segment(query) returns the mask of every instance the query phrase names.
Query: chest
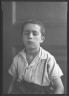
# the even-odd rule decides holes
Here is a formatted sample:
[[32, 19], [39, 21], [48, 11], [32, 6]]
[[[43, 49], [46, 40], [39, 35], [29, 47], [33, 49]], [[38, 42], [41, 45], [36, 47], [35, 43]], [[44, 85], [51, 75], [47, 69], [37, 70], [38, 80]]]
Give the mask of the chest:
[[26, 58], [29, 65], [35, 58], [35, 56], [31, 56], [30, 55], [26, 56]]
[[[47, 66], [46, 60], [35, 60], [35, 63], [33, 59], [32, 63], [31, 63], [32, 65], [28, 67], [26, 67], [26, 62], [23, 60], [20, 59], [20, 62], [18, 64], [19, 66], [18, 66], [18, 74], [19, 74], [19, 77], [21, 81], [23, 77], [26, 81], [34, 82], [38, 84], [41, 84], [41, 82], [43, 82], [44, 78], [46, 79], [48, 78], [48, 75], [46, 71], [47, 70], [47, 67], [46, 66]], [[44, 69], [45, 71], [43, 71]], [[46, 76], [43, 76], [46, 75]], [[43, 81], [42, 78], [43, 78]], [[43, 72], [45, 72], [43, 73]], [[43, 74], [45, 74], [43, 75]], [[45, 77], [43, 78], [43, 77]], [[31, 58], [32, 59], [32, 58]], [[37, 62], [38, 61], [38, 62]], [[45, 68], [45, 69], [44, 68]]]

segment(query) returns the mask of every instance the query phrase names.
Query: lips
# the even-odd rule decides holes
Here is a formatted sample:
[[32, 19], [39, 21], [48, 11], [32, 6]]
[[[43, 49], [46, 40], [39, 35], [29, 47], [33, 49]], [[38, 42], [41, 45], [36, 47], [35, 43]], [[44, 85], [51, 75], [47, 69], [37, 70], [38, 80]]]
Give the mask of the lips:
[[28, 43], [29, 44], [33, 44], [34, 42], [29, 40]]

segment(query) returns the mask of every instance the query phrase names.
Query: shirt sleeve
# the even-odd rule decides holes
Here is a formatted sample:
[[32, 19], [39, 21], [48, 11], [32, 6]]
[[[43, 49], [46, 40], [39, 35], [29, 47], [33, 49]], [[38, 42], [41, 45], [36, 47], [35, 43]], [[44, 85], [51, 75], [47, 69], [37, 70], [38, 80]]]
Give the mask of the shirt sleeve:
[[63, 74], [62, 70], [61, 69], [57, 63], [54, 57], [51, 57], [48, 62], [48, 72], [50, 79], [54, 79], [62, 76]]
[[18, 58], [19, 57], [15, 56], [11, 65], [8, 71], [9, 74], [13, 76], [17, 73], [17, 68]]

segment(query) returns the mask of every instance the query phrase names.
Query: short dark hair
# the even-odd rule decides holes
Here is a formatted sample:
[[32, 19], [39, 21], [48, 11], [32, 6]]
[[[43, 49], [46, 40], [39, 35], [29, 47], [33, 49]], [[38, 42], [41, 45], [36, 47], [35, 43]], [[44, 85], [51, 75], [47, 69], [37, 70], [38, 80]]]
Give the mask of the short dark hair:
[[40, 26], [41, 28], [41, 30], [42, 36], [45, 32], [45, 28], [44, 24], [40, 21], [35, 19], [31, 19], [29, 20], [28, 20], [22, 24], [22, 33], [23, 35], [23, 30], [25, 26], [25, 25], [30, 24], [36, 24]]

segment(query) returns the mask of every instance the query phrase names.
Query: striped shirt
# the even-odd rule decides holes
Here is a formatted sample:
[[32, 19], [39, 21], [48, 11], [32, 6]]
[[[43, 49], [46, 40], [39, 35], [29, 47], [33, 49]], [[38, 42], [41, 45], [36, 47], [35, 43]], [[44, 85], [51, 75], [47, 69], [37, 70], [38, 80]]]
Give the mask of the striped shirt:
[[[16, 74], [18, 74], [18, 78], [17, 81], [21, 82], [23, 79], [27, 81], [28, 82], [32, 82], [41, 86], [49, 86], [51, 79], [54, 79], [62, 76], [63, 74], [63, 73], [61, 69], [57, 63], [53, 55], [51, 55], [48, 51], [44, 50], [41, 46], [40, 49], [39, 53], [35, 56], [35, 57], [32, 62], [28, 65], [28, 63], [26, 57], [25, 48], [21, 51], [15, 56], [11, 65], [8, 71], [10, 75], [11, 74], [13, 76]], [[47, 61], [45, 63], [45, 68], [43, 80], [43, 84], [42, 81], [42, 76], [44, 67], [43, 60]]]

